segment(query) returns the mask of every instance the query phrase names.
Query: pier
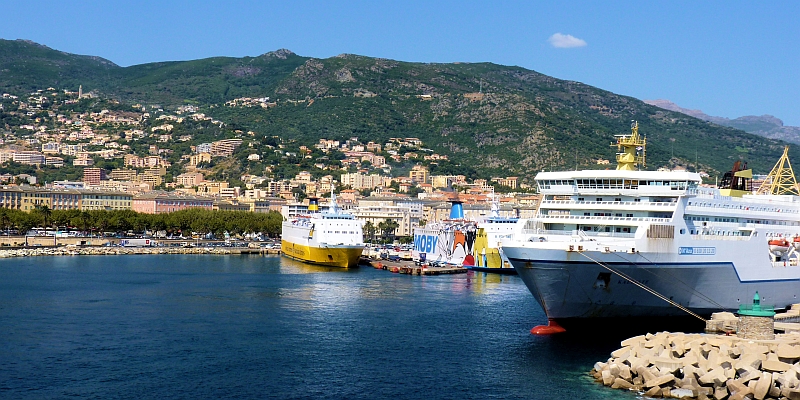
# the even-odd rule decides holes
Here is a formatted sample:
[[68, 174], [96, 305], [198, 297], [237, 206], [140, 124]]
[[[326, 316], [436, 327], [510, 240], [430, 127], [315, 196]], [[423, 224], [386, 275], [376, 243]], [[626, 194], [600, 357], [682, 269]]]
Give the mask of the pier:
[[468, 271], [466, 268], [458, 266], [421, 266], [413, 264], [381, 260], [379, 261], [371, 261], [370, 264], [373, 268], [385, 270], [395, 273], [411, 275], [432, 275], [455, 274], [465, 273]]

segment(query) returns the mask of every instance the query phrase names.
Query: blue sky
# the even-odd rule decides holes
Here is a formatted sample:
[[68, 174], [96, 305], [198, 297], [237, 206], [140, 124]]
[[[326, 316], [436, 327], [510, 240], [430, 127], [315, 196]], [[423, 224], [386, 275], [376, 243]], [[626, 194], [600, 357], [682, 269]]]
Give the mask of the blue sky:
[[[309, 1], [295, 0], [278, 2], [264, 1], [44, 1], [32, 0], [0, 2], [0, 39], [27, 39], [70, 53], [101, 56], [123, 66], [159, 61], [199, 59], [214, 56], [254, 56], [285, 47], [300, 55], [321, 58], [347, 53], [417, 62], [486, 62], [520, 66], [562, 79], [574, 80], [613, 92], [642, 99], [666, 98], [686, 108], [700, 109], [711, 115], [729, 117], [770, 114], [782, 119], [786, 125], [800, 125], [800, 2], [690, 1], [636, 1], [624, 2], [578, 1], [541, 2], [533, 1]], [[570, 42], [576, 47], [556, 47]]]

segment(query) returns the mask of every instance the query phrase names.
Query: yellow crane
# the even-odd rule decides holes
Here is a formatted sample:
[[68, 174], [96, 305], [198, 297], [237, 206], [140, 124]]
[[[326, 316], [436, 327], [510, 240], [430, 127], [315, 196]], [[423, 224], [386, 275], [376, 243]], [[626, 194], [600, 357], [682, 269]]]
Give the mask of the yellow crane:
[[800, 191], [798, 189], [798, 185], [789, 160], [788, 155], [789, 146], [785, 146], [783, 154], [766, 178], [755, 194], [767, 194], [780, 195], [789, 194], [800, 195]]

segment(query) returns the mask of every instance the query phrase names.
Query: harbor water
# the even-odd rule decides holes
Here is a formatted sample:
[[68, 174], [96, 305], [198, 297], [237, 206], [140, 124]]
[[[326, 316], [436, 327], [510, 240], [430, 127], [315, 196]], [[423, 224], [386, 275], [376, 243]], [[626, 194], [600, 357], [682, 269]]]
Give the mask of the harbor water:
[[605, 361], [624, 337], [597, 339], [591, 334], [542, 337], [530, 335], [530, 328], [547, 320], [519, 277], [477, 273], [437, 276], [407, 276], [366, 267], [347, 270], [312, 266], [275, 256], [154, 255], [37, 257], [0, 259], [0, 398], [227, 398], [330, 399], [636, 399], [636, 395], [596, 385], [588, 374], [596, 361]]

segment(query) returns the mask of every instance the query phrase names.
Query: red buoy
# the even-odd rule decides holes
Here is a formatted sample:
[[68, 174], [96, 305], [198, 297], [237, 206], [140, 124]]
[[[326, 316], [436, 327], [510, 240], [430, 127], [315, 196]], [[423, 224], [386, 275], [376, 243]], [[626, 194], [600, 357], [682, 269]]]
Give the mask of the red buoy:
[[553, 319], [548, 319], [548, 325], [543, 325], [537, 326], [531, 329], [531, 334], [538, 335], [548, 335], [566, 332], [566, 330], [562, 327]]

